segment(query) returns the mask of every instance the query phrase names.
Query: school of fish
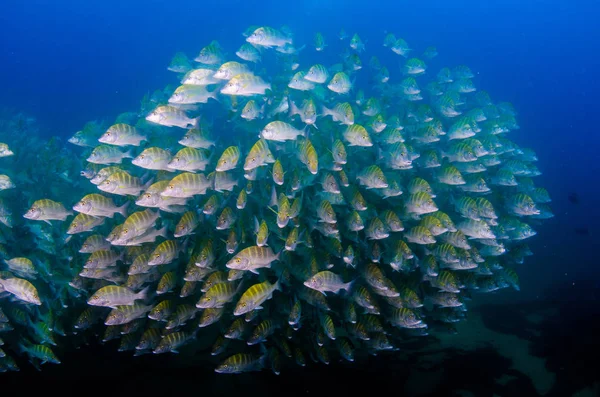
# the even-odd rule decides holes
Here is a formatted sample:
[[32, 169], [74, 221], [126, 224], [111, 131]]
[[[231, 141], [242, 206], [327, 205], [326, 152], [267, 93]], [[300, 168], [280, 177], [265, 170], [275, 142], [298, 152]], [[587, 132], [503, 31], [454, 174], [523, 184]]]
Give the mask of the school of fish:
[[[473, 72], [465, 65], [432, 69], [438, 51], [432, 46], [419, 54], [402, 39], [389, 32], [380, 44], [369, 44], [342, 31], [333, 45], [317, 32], [311, 45], [298, 46], [289, 28], [251, 26], [236, 52], [226, 50], [216, 41], [210, 42], [193, 58], [177, 52], [167, 69], [174, 73], [174, 84], [144, 97], [138, 110], [121, 114], [112, 122], [89, 122], [63, 145], [56, 138], [45, 141], [37, 134], [34, 120], [23, 115], [0, 115], [0, 372], [19, 370], [18, 360], [29, 360], [36, 368], [45, 363], [59, 364], [62, 349], [96, 339], [136, 355], [178, 352], [207, 337], [206, 327], [218, 330], [218, 337], [194, 354], [204, 355], [218, 373], [237, 373], [269, 369], [278, 375], [285, 366], [359, 359], [362, 355], [399, 350], [404, 340], [437, 332], [454, 332], [454, 324], [467, 316], [467, 303], [477, 295], [509, 287], [519, 290], [518, 268], [531, 253], [526, 243], [542, 220], [552, 217], [548, 192], [533, 182], [540, 173], [535, 152], [508, 139], [520, 132], [512, 104], [492, 101], [488, 93], [475, 87]], [[336, 64], [303, 64], [300, 55], [313, 50], [313, 58], [341, 45], [345, 49]], [[391, 56], [402, 66], [386, 68], [369, 50]]]

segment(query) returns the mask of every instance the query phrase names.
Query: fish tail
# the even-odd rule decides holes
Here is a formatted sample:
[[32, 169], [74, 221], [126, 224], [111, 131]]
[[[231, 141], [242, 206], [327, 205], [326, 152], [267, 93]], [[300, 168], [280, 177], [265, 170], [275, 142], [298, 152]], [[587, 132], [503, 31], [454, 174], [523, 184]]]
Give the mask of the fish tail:
[[27, 347], [25, 345], [23, 341], [23, 343], [19, 342], [17, 345], [17, 349], [16, 347], [17, 352], [21, 353], [25, 353], [27, 351]]
[[151, 186], [155, 178], [151, 177], [150, 178], [147, 182], [142, 185], [142, 190], [145, 191]]
[[307, 139], [309, 139], [309, 133], [310, 129], [308, 123], [302, 130], [302, 136]]
[[[208, 98], [210, 98], [216, 100], [218, 102], [220, 102], [219, 97], [218, 99], [219, 90], [217, 89], [214, 90], [209, 92], [209, 94]], [[197, 122], [196, 123], [197, 125]]]
[[[183, 242], [179, 248], [179, 251], [182, 252], [186, 252], [188, 246], [190, 241], [190, 238], [185, 238]], [[165, 227], [162, 229], [166, 229], [166, 225]], [[166, 230], [165, 231], [166, 233]]]
[[258, 220], [256, 216], [254, 216], [254, 225], [255, 233], [257, 233], [259, 229], [260, 225]]
[[297, 114], [300, 114], [300, 111], [292, 100], [288, 98], [289, 108], [289, 117], [292, 117]]
[[356, 279], [353, 280], [343, 285], [342, 289], [346, 290], [347, 292], [351, 292], [350, 291], [356, 280]]
[[260, 346], [261, 356], [258, 362], [258, 366], [260, 369], [264, 368], [267, 361], [268, 356], [268, 352], [266, 347], [265, 347], [263, 343], [261, 343]]
[[122, 216], [126, 217], [127, 215], [127, 207], [128, 207], [130, 202], [128, 200], [123, 206], [119, 207], [118, 206], [118, 211]]
[[150, 287], [151, 286], [148, 286], [135, 295], [135, 300], [144, 300], [144, 301], [149, 297]]

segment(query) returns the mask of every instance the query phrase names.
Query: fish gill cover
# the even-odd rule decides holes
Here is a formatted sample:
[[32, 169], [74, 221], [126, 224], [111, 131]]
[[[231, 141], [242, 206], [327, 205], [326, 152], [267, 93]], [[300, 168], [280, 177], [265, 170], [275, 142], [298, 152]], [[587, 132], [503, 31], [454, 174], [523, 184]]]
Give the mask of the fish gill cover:
[[[542, 220], [552, 216], [547, 191], [534, 185], [537, 158], [532, 149], [520, 148], [511, 138], [521, 133], [511, 103], [493, 101], [488, 93], [474, 86], [472, 70], [462, 64], [431, 70], [437, 49], [413, 50], [404, 39], [387, 33], [380, 44], [365, 45], [358, 34], [327, 38], [316, 32], [313, 45], [297, 45], [290, 29], [252, 26], [235, 52], [212, 40], [194, 56], [177, 53], [168, 67], [176, 83], [143, 98], [140, 110], [120, 114], [113, 123], [90, 122], [70, 138], [71, 148], [61, 148], [55, 139], [41, 143], [29, 118], [1, 116], [4, 143], [0, 144], [0, 252], [4, 267], [0, 274], [0, 371], [18, 370], [14, 357], [22, 354], [35, 365], [60, 362], [61, 351], [75, 338], [119, 339], [118, 350], [143, 354], [176, 352], [200, 340], [213, 345], [196, 354], [217, 357], [216, 373], [238, 373], [269, 368], [278, 375], [284, 366], [343, 359], [352, 361], [361, 354], [397, 350], [400, 342], [448, 327], [466, 317], [468, 299], [507, 287], [519, 289], [518, 268], [531, 253], [526, 243]], [[343, 42], [345, 49], [337, 64], [326, 63], [327, 40]], [[398, 59], [387, 67], [375, 56], [366, 55], [375, 46]], [[311, 51], [322, 63], [302, 63], [302, 56]]]

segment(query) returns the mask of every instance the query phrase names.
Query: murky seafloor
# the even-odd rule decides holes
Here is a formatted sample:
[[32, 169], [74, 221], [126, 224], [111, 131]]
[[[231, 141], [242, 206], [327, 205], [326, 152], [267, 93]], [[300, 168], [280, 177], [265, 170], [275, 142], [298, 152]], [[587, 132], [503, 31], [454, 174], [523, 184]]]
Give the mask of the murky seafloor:
[[[65, 354], [62, 366], [46, 366], [41, 373], [24, 363], [21, 371], [2, 378], [3, 390], [27, 385], [27, 393], [35, 394], [58, 390], [64, 395], [150, 396], [189, 395], [237, 396], [244, 395], [277, 396], [356, 396], [359, 389], [386, 394], [386, 390], [396, 390], [398, 396], [434, 397], [527, 396], [562, 396], [590, 397], [600, 395], [600, 370], [598, 338], [600, 334], [600, 306], [597, 286], [581, 281], [577, 290], [562, 291], [558, 285], [548, 289], [546, 295], [536, 302], [522, 302], [507, 304], [484, 303], [471, 306], [467, 320], [456, 324], [456, 333], [436, 332], [401, 347], [400, 351], [373, 356], [357, 357], [355, 363], [333, 362], [327, 367], [310, 363], [304, 368], [289, 366], [278, 377], [267, 371], [237, 375], [222, 375], [213, 373], [214, 363], [195, 360], [192, 348], [177, 355], [132, 357], [131, 352], [116, 353], [116, 346], [102, 346], [94, 342]], [[570, 296], [568, 302], [551, 298]]]

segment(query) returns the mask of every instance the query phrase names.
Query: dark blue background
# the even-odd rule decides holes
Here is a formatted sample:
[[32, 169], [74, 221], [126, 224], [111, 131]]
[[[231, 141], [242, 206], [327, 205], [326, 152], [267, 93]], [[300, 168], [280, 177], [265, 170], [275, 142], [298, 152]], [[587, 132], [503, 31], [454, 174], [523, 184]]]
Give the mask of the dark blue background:
[[[137, 109], [142, 95], [176, 81], [166, 67], [176, 50], [193, 56], [213, 39], [217, 39], [232, 55], [243, 41], [241, 34], [249, 25], [290, 26], [296, 35], [296, 43], [311, 45], [314, 32], [321, 31], [330, 45], [325, 52], [336, 63], [341, 49], [337, 35], [342, 26], [349, 34], [357, 32], [366, 43], [368, 56], [375, 51], [388, 66], [393, 79], [398, 58], [381, 46], [386, 29], [403, 38], [419, 53], [431, 44], [437, 46], [440, 56], [431, 63], [431, 74], [443, 66], [468, 65], [476, 74], [477, 88], [487, 90], [495, 101], [511, 101], [519, 113], [518, 120], [522, 129], [513, 135], [518, 144], [536, 149], [540, 158], [539, 167], [544, 174], [535, 181], [550, 191], [556, 216], [537, 229], [539, 234], [529, 242], [536, 255], [529, 259], [521, 273], [523, 287], [519, 297], [535, 297], [543, 285], [558, 281], [568, 284], [583, 278], [598, 278], [598, 249], [591, 246], [599, 232], [598, 186], [600, 166], [597, 107], [599, 59], [598, 5], [591, 1], [533, 1], [511, 0], [499, 2], [467, 1], [276, 1], [131, 1], [95, 0], [77, 1], [3, 0], [0, 16], [0, 106], [9, 106], [35, 115], [47, 133], [67, 137], [91, 119], [112, 119], [120, 112]], [[567, 196], [576, 191], [582, 200], [578, 205], [569, 204]], [[584, 236], [573, 233], [576, 227], [589, 227], [590, 235]], [[304, 55], [317, 55], [310, 47]]]

